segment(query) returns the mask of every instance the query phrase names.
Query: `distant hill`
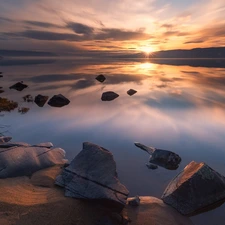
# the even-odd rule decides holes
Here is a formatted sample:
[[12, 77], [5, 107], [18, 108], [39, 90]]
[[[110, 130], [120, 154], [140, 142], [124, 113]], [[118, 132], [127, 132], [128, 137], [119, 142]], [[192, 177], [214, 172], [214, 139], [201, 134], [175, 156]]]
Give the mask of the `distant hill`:
[[1, 50], [0, 48], [0, 55], [3, 57], [10, 57], [8, 56], [13, 57], [53, 57], [58, 56], [55, 53], [39, 51], [28, 51], [12, 50]]
[[212, 48], [197, 48], [189, 50], [179, 49], [175, 50], [171, 50], [154, 52], [150, 57], [151, 58], [225, 58], [225, 47], [214, 47]]

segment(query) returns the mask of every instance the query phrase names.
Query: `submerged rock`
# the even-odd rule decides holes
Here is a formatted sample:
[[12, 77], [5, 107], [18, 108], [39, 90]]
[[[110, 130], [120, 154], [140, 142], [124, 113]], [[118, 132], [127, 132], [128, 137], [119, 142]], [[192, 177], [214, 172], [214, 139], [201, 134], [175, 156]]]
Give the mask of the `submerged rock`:
[[18, 107], [18, 103], [13, 101], [10, 101], [10, 100], [6, 98], [1, 98], [0, 96], [0, 112], [4, 111], [11, 112], [9, 111], [13, 110]]
[[49, 97], [48, 96], [44, 96], [39, 94], [39, 95], [36, 96], [34, 101], [39, 107], [43, 107], [47, 101]]
[[120, 96], [116, 93], [111, 91], [107, 91], [109, 92], [104, 92], [102, 95], [101, 100], [104, 101], [111, 101], [117, 98], [118, 97]]
[[19, 109], [18, 107], [18, 112], [21, 114], [26, 114], [30, 109], [31, 108], [24, 107], [20, 107]]
[[30, 175], [35, 172], [42, 169], [50, 167], [56, 165], [63, 165], [68, 161], [65, 158], [65, 151], [60, 148], [51, 149], [43, 147], [33, 147], [28, 145], [22, 144], [15, 144], [11, 143], [11, 147], [6, 144], [4, 148], [4, 143], [0, 149], [0, 178], [3, 178], [21, 176]]
[[101, 74], [99, 75], [95, 78], [95, 79], [102, 83], [103, 82], [106, 80], [105, 76]]
[[0, 136], [0, 143], [4, 143], [9, 142], [12, 138], [13, 137], [4, 136]]
[[26, 102], [33, 102], [33, 97], [30, 95], [25, 95], [24, 97], [23, 95], [23, 100]]
[[24, 84], [23, 84], [22, 80], [21, 82], [19, 82], [15, 84], [8, 88], [13, 89], [14, 89], [18, 91], [21, 91], [28, 87], [28, 85]]
[[175, 170], [178, 168], [181, 161], [181, 159], [179, 155], [171, 151], [166, 150], [158, 149], [152, 147], [148, 147], [140, 143], [136, 142], [135, 145], [145, 151], [149, 154], [150, 154], [149, 162], [156, 165], [163, 167], [170, 170]]
[[65, 188], [65, 196], [77, 198], [88, 199], [98, 199], [107, 200], [114, 203], [122, 208], [126, 204], [126, 200], [129, 193], [125, 186], [121, 184], [117, 177], [116, 166], [112, 153], [105, 149], [97, 145], [87, 142], [83, 142], [83, 149], [72, 161], [69, 166], [64, 169], [61, 175], [56, 178], [56, 184]]
[[54, 95], [48, 102], [49, 105], [53, 107], [62, 107], [69, 104], [70, 102], [68, 99], [61, 94], [57, 94], [59, 95]]
[[[193, 225], [193, 224], [189, 218], [182, 215], [176, 211], [176, 210], [169, 206], [163, 203], [163, 201], [154, 197], [142, 196], [138, 198], [140, 198], [140, 205], [136, 207], [131, 206], [130, 207], [129, 202], [123, 212], [123, 214], [127, 216], [131, 221], [130, 225]], [[130, 197], [129, 199], [128, 197], [128, 203], [129, 201]]]
[[149, 164], [151, 163], [145, 165], [148, 167], [148, 168], [153, 170], [158, 169], [158, 166], [153, 164]]
[[131, 89], [127, 91], [127, 94], [131, 96], [135, 94], [136, 92], [137, 94], [137, 91], [133, 89]]
[[170, 182], [162, 196], [162, 200], [167, 204], [173, 207], [183, 215], [195, 215], [205, 211], [210, 210], [211, 207], [214, 208], [221, 205], [225, 200], [225, 177], [224, 177], [204, 163], [197, 163], [193, 161], [187, 165], [181, 173], [180, 173]]

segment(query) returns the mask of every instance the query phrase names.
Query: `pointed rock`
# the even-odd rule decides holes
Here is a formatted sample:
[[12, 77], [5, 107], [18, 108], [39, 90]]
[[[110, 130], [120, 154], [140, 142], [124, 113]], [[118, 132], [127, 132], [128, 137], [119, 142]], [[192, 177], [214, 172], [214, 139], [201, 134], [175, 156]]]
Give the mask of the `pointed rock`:
[[35, 172], [42, 169], [50, 167], [56, 165], [63, 165], [68, 161], [65, 158], [65, 151], [59, 148], [51, 149], [43, 147], [36, 147], [20, 145], [16, 146], [16, 143], [13, 147], [0, 148], [0, 178], [4, 178], [30, 175]]
[[118, 206], [122, 207], [126, 204], [126, 200], [129, 193], [125, 186], [121, 184], [117, 177], [116, 166], [112, 153], [105, 149], [97, 145], [91, 143], [85, 142], [83, 145], [83, 149], [72, 161], [69, 166], [64, 169], [61, 175], [56, 178], [56, 184], [65, 188], [65, 196], [77, 198], [90, 199], [101, 199], [110, 201], [117, 204]]
[[22, 91], [24, 89], [28, 87], [28, 85], [24, 84], [22, 83], [24, 82], [19, 82], [15, 84], [8, 88], [13, 89], [14, 89], [18, 91]]
[[120, 96], [116, 93], [111, 91], [107, 91], [109, 92], [104, 92], [102, 95], [101, 100], [104, 101], [111, 101], [117, 98], [118, 97]]
[[136, 92], [137, 94], [137, 91], [133, 89], [131, 89], [127, 91], [127, 94], [131, 96], [135, 94]]
[[183, 215], [195, 215], [207, 210], [210, 210], [211, 207], [215, 207], [218, 203], [218, 206], [225, 201], [225, 177], [224, 177], [204, 163], [197, 163], [193, 161], [187, 165], [182, 172], [177, 175], [170, 183], [167, 187], [161, 199], [167, 204], [173, 207]]
[[39, 94], [39, 95], [36, 96], [34, 101], [39, 107], [43, 107], [47, 101], [49, 97], [48, 96], [44, 96]]
[[95, 78], [95, 79], [102, 83], [106, 80], [105, 76], [101, 74], [99, 75]]
[[68, 99], [61, 94], [57, 94], [59, 95], [55, 95], [49, 100], [48, 104], [53, 107], [62, 107], [69, 104], [70, 102]]

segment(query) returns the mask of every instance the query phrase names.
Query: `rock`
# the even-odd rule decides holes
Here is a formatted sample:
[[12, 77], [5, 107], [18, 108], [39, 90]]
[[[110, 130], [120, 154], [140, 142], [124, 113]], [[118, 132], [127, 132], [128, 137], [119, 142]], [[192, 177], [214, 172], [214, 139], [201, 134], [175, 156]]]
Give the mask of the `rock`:
[[33, 97], [30, 95], [25, 95], [23, 98], [24, 101], [27, 102], [33, 102]]
[[9, 142], [12, 138], [13, 137], [4, 136], [0, 136], [0, 143], [4, 143]]
[[95, 78], [95, 79], [102, 83], [103, 82], [106, 80], [105, 76], [101, 74], [99, 75]]
[[3, 178], [21, 176], [30, 175], [35, 172], [42, 169], [50, 167], [56, 165], [63, 165], [68, 161], [65, 158], [65, 150], [58, 148], [51, 149], [43, 147], [37, 147], [18, 145], [14, 144], [14, 146], [10, 147], [0, 147], [0, 178]]
[[131, 221], [131, 225], [193, 225], [193, 224], [189, 218], [182, 215], [176, 211], [176, 210], [169, 206], [163, 203], [163, 201], [154, 197], [142, 196], [144, 197], [140, 197], [140, 205], [136, 207], [130, 206], [127, 202], [127, 205], [123, 212]]
[[69, 104], [70, 102], [67, 98], [60, 94], [56, 95], [55, 95], [49, 100], [48, 104], [53, 107], [62, 107]]
[[20, 107], [22, 108], [18, 108], [18, 112], [22, 114], [25, 114], [31, 109], [26, 107]]
[[36, 96], [34, 101], [39, 107], [43, 107], [47, 101], [49, 97], [48, 96], [44, 96], [39, 94], [39, 95]]
[[169, 170], [175, 170], [178, 168], [181, 161], [181, 159], [179, 155], [173, 152], [167, 150], [157, 149], [152, 147], [148, 147], [140, 143], [136, 142], [135, 145], [145, 151], [150, 154], [149, 162], [165, 168]]
[[11, 112], [9, 111], [13, 110], [18, 107], [18, 103], [13, 101], [11, 101], [6, 98], [1, 98], [0, 96], [0, 112], [3, 111]]
[[40, 170], [34, 173], [31, 178], [31, 183], [36, 186], [47, 187], [54, 187], [55, 183], [55, 180], [57, 176], [61, 173], [62, 169], [60, 166], [55, 166], [42, 170]]
[[28, 87], [28, 85], [24, 84], [23, 84], [22, 80], [21, 82], [19, 82], [15, 84], [8, 88], [13, 89], [14, 89], [18, 91], [21, 91]]
[[146, 164], [146, 165], [148, 168], [153, 170], [158, 169], [158, 166], [153, 164]]
[[187, 165], [170, 183], [167, 187], [162, 196], [162, 200], [167, 204], [173, 207], [183, 215], [195, 215], [210, 209], [211, 207], [215, 207], [221, 205], [225, 200], [225, 177], [224, 177], [204, 163], [197, 163], [193, 161]]
[[4, 91], [3, 89], [2, 91], [0, 87], [0, 95], [2, 93], [4, 93]]
[[122, 207], [126, 204], [126, 200], [129, 193], [125, 186], [121, 184], [117, 177], [116, 166], [112, 153], [102, 147], [88, 142], [83, 142], [83, 149], [72, 161], [69, 166], [64, 169], [61, 175], [56, 178], [56, 184], [60, 186], [65, 188], [65, 196], [84, 199], [101, 199], [106, 200], [113, 203], [118, 206]]
[[111, 101], [117, 98], [118, 97], [120, 96], [116, 93], [111, 91], [107, 91], [109, 92], [104, 92], [102, 95], [101, 100], [104, 101]]
[[53, 146], [54, 145], [50, 142], [46, 142], [48, 143], [42, 143], [34, 145], [31, 146], [33, 147], [39, 147], [52, 148]]
[[127, 91], [127, 94], [131, 96], [135, 94], [136, 92], [137, 94], [137, 91], [133, 89], [131, 89]]
[[127, 201], [129, 205], [135, 206], [139, 206], [140, 204], [140, 200], [139, 196], [135, 196], [135, 197], [130, 198], [129, 197]]

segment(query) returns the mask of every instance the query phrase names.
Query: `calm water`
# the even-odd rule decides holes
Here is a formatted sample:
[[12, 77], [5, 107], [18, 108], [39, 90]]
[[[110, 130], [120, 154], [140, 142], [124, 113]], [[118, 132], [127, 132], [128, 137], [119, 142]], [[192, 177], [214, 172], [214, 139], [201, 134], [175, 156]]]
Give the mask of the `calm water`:
[[[120, 179], [130, 191], [130, 195], [149, 195], [160, 197], [170, 180], [190, 162], [194, 160], [198, 162], [204, 162], [225, 176], [225, 67], [225, 61], [217, 61], [214, 65], [218, 67], [213, 68], [211, 61], [206, 61], [189, 66], [179, 62], [173, 61], [172, 65], [161, 64], [157, 61], [153, 63], [148, 60], [104, 60], [82, 59], [64, 60], [43, 59], [39, 60], [1, 61], [0, 69], [5, 77], [0, 78], [1, 85], [5, 91], [0, 95], [18, 102], [20, 107], [29, 107], [30, 111], [22, 115], [15, 110], [0, 117], [0, 124], [9, 125], [7, 135], [11, 135], [14, 141], [27, 142], [32, 144], [50, 141], [56, 146], [65, 149], [69, 160], [73, 159], [82, 148], [82, 142], [89, 141], [100, 145], [108, 149], [113, 153], [117, 166]], [[150, 170], [144, 165], [148, 160], [148, 154], [134, 146], [135, 140], [146, 145], [174, 151], [182, 157], [182, 162], [178, 170], [170, 171], [163, 168], [156, 170]], [[35, 103], [25, 103], [21, 97], [30, 93], [33, 97], [39, 94], [51, 96], [60, 93], [70, 99], [72, 103], [62, 108], [53, 108], [46, 104], [43, 108], [39, 108]], [[209, 224], [216, 225], [224, 224], [225, 218], [224, 210], [225, 205], [215, 210], [192, 218], [196, 224]], [[120, 97], [110, 102], [101, 102], [101, 94], [106, 91], [115, 91]], [[20, 92], [7, 88], [20, 80], [30, 87]], [[100, 83], [94, 79], [101, 72], [107, 77], [105, 83]], [[126, 92], [131, 88], [139, 91], [133, 96], [128, 96]]]

